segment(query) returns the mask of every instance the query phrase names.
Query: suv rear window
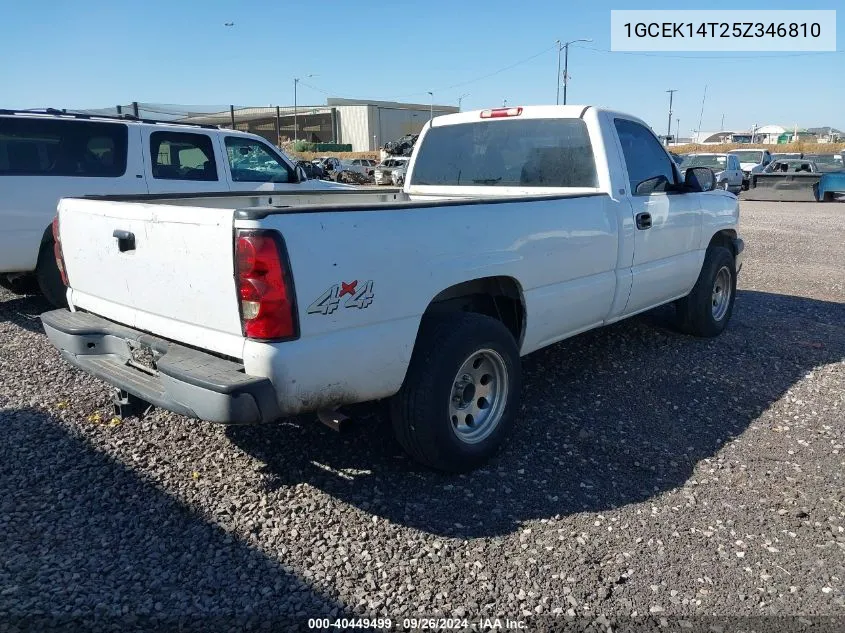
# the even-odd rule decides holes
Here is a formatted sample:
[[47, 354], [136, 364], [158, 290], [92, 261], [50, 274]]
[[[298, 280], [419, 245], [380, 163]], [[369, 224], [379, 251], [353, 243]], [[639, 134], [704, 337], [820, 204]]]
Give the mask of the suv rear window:
[[0, 117], [0, 176], [11, 175], [70, 177], [119, 177], [126, 173], [128, 126], [119, 124], [61, 119], [32, 119], [13, 117]]
[[411, 185], [464, 186], [575, 187], [597, 187], [597, 176], [594, 157], [585, 122], [580, 119], [512, 119], [459, 124], [432, 128], [418, 147], [418, 153], [411, 181]]

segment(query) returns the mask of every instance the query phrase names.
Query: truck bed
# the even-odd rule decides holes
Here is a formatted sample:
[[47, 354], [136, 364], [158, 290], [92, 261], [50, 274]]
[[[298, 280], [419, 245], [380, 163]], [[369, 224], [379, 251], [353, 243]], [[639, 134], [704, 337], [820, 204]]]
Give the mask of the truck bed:
[[166, 205], [231, 209], [235, 210], [235, 220], [258, 220], [276, 214], [392, 210], [504, 203], [512, 203], [525, 200], [545, 201], [593, 196], [607, 196], [602, 192], [592, 191], [545, 194], [462, 196], [439, 195], [435, 196], [407, 195], [400, 187], [374, 190], [364, 189], [347, 191], [332, 190], [303, 193], [299, 192], [235, 193], [231, 192], [209, 193], [112, 195], [85, 196], [81, 199], [114, 202], [134, 202]]

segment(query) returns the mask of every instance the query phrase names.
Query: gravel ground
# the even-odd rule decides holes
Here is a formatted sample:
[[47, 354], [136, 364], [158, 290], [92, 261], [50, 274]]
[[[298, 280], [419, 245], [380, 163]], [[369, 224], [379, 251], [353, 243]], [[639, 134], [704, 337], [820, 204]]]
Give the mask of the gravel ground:
[[845, 204], [742, 203], [742, 227], [748, 253], [731, 327], [715, 341], [687, 338], [668, 329], [666, 309], [580, 336], [525, 358], [524, 406], [514, 437], [488, 468], [465, 476], [443, 476], [420, 469], [403, 456], [383, 422], [358, 422], [348, 433], [336, 434], [306, 416], [259, 428], [226, 428], [157, 410], [143, 420], [112, 421], [107, 386], [67, 366], [44, 337], [37, 315], [47, 307], [38, 298], [0, 297], [0, 627], [18, 617], [53, 616], [46, 624], [141, 626], [182, 617], [206, 630], [245, 625], [253, 615], [267, 626], [305, 628], [306, 617], [365, 613], [393, 618], [444, 615], [523, 618], [535, 630], [552, 628], [563, 616], [624, 622], [632, 616], [699, 618], [703, 616], [841, 616], [845, 616]]

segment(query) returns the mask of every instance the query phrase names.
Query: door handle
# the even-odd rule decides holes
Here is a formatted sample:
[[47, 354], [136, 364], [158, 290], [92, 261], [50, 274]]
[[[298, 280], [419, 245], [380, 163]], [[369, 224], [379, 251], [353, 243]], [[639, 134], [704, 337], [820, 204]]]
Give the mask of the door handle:
[[118, 240], [118, 247], [120, 252], [125, 252], [131, 250], [135, 250], [135, 238], [134, 233], [125, 230], [115, 229], [112, 236]]
[[646, 230], [652, 228], [652, 219], [650, 213], [646, 212], [643, 212], [636, 214], [636, 225], [638, 229], [642, 230]]

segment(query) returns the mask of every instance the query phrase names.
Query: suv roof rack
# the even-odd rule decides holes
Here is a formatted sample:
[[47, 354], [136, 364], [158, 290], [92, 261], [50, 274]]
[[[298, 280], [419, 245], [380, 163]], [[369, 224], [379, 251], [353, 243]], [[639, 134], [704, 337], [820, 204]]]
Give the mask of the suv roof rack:
[[197, 127], [208, 129], [220, 129], [218, 125], [175, 121], [169, 121], [141, 118], [128, 113], [124, 113], [119, 115], [99, 114], [90, 114], [78, 112], [72, 112], [51, 108], [46, 108], [42, 109], [21, 110], [9, 109], [0, 109], [0, 115], [49, 114], [47, 115], [66, 117], [85, 120], [98, 119], [116, 120], [138, 122], [150, 124], [161, 124], [182, 126]]

